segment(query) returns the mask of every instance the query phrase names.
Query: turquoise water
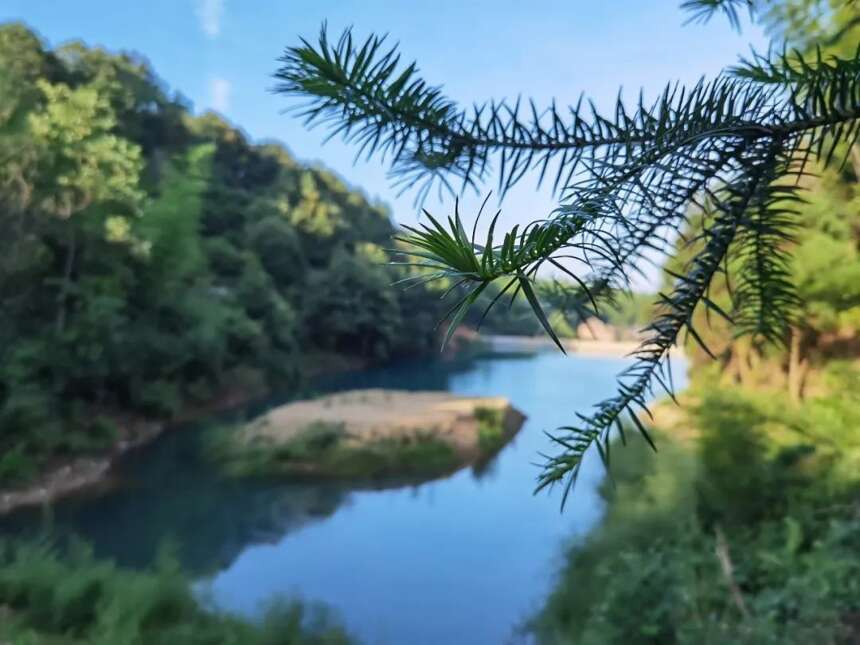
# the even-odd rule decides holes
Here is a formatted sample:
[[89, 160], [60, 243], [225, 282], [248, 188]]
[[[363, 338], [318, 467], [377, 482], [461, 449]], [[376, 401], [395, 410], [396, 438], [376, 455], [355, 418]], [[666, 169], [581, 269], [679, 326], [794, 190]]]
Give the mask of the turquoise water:
[[458, 364], [408, 364], [336, 377], [320, 384], [321, 390], [373, 387], [450, 390], [461, 394], [506, 396], [528, 417], [521, 431], [487, 468], [477, 472], [467, 468], [445, 479], [386, 490], [350, 490], [339, 486], [277, 481], [235, 481], [219, 476], [200, 453], [206, 428], [257, 413], [280, 400], [274, 399], [239, 412], [179, 429], [126, 459], [118, 486], [110, 491], [64, 502], [51, 511], [28, 511], [8, 519], [4, 529], [17, 532], [49, 526], [53, 534], [80, 536], [93, 544], [97, 553], [131, 566], [148, 565], [166, 542], [214, 605], [252, 617], [278, 595], [296, 596], [331, 608], [347, 628], [368, 644], [495, 644], [522, 640], [517, 628], [539, 607], [552, 585], [564, 545], [587, 532], [600, 517], [601, 505], [595, 490], [604, 474], [598, 458], [588, 458], [563, 514], [559, 512], [559, 493], [533, 496], [539, 451], [552, 451], [544, 431], [572, 421], [574, 411], [582, 411], [613, 391], [614, 377], [626, 364], [626, 360], [559, 355], [550, 352], [521, 356], [492, 356]]

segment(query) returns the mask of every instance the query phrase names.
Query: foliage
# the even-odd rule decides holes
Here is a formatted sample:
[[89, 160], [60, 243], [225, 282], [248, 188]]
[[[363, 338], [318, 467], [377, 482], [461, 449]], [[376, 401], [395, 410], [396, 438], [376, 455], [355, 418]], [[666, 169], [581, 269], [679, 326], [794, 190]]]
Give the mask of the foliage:
[[607, 322], [621, 329], [641, 329], [647, 325], [656, 307], [657, 297], [656, 293], [631, 292], [618, 294], [613, 305], [603, 309]]
[[213, 458], [230, 474], [241, 476], [260, 476], [285, 475], [354, 480], [396, 480], [439, 476], [456, 469], [460, 461], [449, 443], [434, 436], [432, 432], [418, 432], [411, 436], [359, 440], [351, 439], [343, 425], [316, 421], [285, 440], [248, 436], [240, 431], [225, 428], [213, 438], [209, 450]]
[[121, 420], [119, 434], [127, 433], [130, 417], [172, 418], [191, 400], [205, 402], [228, 390], [289, 386], [297, 380], [303, 352], [336, 351], [370, 361], [428, 351], [433, 343], [433, 325], [442, 311], [423, 286], [406, 294], [390, 285], [411, 270], [386, 266], [393, 228], [387, 208], [371, 201], [326, 170], [297, 163], [281, 145], [250, 143], [241, 132], [211, 113], [194, 118], [181, 99], [172, 97], [145, 61], [136, 55], [111, 53], [76, 42], [51, 50], [22, 24], [0, 24], [0, 209], [0, 419], [0, 485], [20, 483], [38, 474], [55, 456], [105, 450], [111, 443], [92, 420], [101, 416]]
[[95, 560], [86, 548], [78, 547], [69, 557], [61, 558], [51, 549], [43, 545], [21, 545], [6, 542], [0, 547], [2, 562], [0, 566], [0, 638], [20, 645], [39, 644], [109, 645], [117, 643], [147, 645], [237, 644], [258, 645], [345, 645], [353, 641], [324, 611], [294, 602], [274, 603], [258, 625], [210, 611], [196, 597], [189, 584], [169, 559], [162, 558], [157, 570], [142, 572], [121, 569], [108, 562]]
[[819, 48], [827, 52], [845, 55], [853, 55], [857, 45], [857, 31], [860, 27], [855, 0], [786, 0], [780, 3], [769, 0], [684, 0], [681, 4], [684, 9], [690, 12], [690, 19], [696, 21], [708, 21], [717, 13], [722, 13], [736, 29], [740, 29], [741, 18], [745, 12], [752, 20], [760, 22], [775, 40], [789, 42], [799, 49], [807, 51]]
[[505, 443], [506, 436], [506, 429], [504, 420], [505, 410], [494, 408], [475, 407], [474, 416], [478, 424], [478, 444], [483, 453], [492, 453], [496, 451]]
[[[585, 451], [596, 443], [606, 455], [612, 429], [628, 416], [647, 439], [647, 433], [638, 418], [655, 384], [672, 393], [668, 356], [683, 335], [702, 341], [693, 316], [700, 307], [728, 320], [735, 332], [776, 345], [786, 340], [799, 297], [789, 277], [797, 203], [807, 161], [842, 161], [860, 132], [860, 50], [758, 55], [712, 80], [685, 87], [669, 83], [651, 105], [641, 97], [632, 109], [620, 96], [612, 115], [600, 114], [592, 104], [540, 109], [532, 102], [489, 101], [464, 110], [418, 75], [416, 63], [401, 67], [397, 46], [388, 49], [382, 36], [356, 42], [350, 29], [332, 42], [324, 24], [316, 45], [306, 41], [285, 51], [277, 74], [279, 92], [305, 100], [294, 111], [310, 125], [323, 125], [369, 154], [388, 159], [393, 177], [404, 186], [416, 185], [418, 201], [432, 188], [476, 188], [489, 177], [494, 161], [501, 195], [533, 170], [561, 196], [561, 206], [546, 218], [506, 232], [496, 231], [497, 214], [491, 221], [486, 240], [476, 240], [477, 216], [469, 233], [457, 209], [444, 223], [427, 214], [428, 222], [402, 236], [410, 259], [424, 270], [418, 281], [446, 280], [460, 297], [451, 311], [447, 338], [490, 284], [501, 282], [501, 291], [524, 296], [544, 330], [561, 346], [533, 286], [539, 269], [552, 266], [571, 277], [569, 306], [579, 315], [599, 313], [599, 305], [627, 286], [642, 263], [673, 252], [665, 233], [688, 225], [691, 207], [704, 212], [686, 238], [697, 246], [661, 295], [634, 364], [620, 376], [617, 393], [555, 436], [560, 453], [548, 458], [537, 489], [563, 483], [565, 498], [576, 477]], [[696, 0], [685, 5], [704, 19], [720, 9], [737, 25], [739, 7], [753, 6], [752, 0]], [[710, 299], [710, 286], [720, 274], [737, 280], [728, 311]], [[572, 257], [589, 271], [581, 275], [560, 263]]]
[[[541, 643], [764, 643], [851, 642], [856, 637], [860, 520], [856, 500], [860, 482], [857, 478], [858, 424], [856, 409], [840, 404], [840, 390], [794, 409], [783, 399], [746, 393], [737, 388], [721, 389], [709, 385], [695, 390], [700, 402], [683, 422], [699, 432], [694, 446], [663, 435], [660, 453], [649, 458], [645, 443], [637, 440], [630, 449], [614, 453], [613, 480], [601, 489], [608, 508], [599, 528], [568, 551], [566, 563], [553, 594], [530, 626]], [[821, 417], [820, 409], [839, 409], [833, 416]], [[816, 437], [832, 437], [832, 442], [819, 442]]]
[[[790, 347], [761, 347], [735, 335], [730, 321], [698, 309], [694, 323], [720, 362], [705, 362], [704, 350], [688, 344], [694, 388], [687, 397], [687, 413], [663, 437], [660, 454], [648, 460], [639, 441], [632, 451], [613, 452], [613, 481], [601, 491], [607, 502], [606, 516], [597, 531], [568, 550], [566, 566], [549, 601], [530, 626], [540, 642], [551, 643], [849, 643], [857, 639], [860, 514], [857, 504], [860, 451], [857, 348], [858, 326], [854, 274], [859, 266], [856, 147], [839, 150], [850, 162], [842, 167], [810, 162], [818, 177], [803, 177], [806, 202], [794, 205], [792, 259], [784, 278], [792, 283], [798, 302], [790, 334]], [[792, 34], [802, 48], [810, 44], [853, 54], [856, 44], [841, 42], [859, 24], [852, 4], [801, 0], [778, 3], [701, 0], [685, 4], [703, 9], [702, 18], [722, 9], [735, 21], [740, 8], [763, 12], [771, 29]], [[695, 234], [713, 214], [699, 208], [691, 213], [668, 269], [671, 276], [705, 244]], [[709, 296], [718, 308], [731, 308], [733, 284], [725, 273], [712, 282]], [[656, 414], [656, 425], [661, 429], [667, 415]], [[658, 460], [669, 460], [672, 468], [658, 467]], [[734, 255], [728, 264], [743, 262]], [[691, 446], [682, 437], [697, 439]]]

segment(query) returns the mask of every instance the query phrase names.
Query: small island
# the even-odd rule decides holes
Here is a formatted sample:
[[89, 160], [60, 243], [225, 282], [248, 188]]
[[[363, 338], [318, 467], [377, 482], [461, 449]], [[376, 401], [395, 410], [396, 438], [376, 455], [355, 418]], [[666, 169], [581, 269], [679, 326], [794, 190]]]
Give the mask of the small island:
[[448, 474], [468, 465], [481, 465], [499, 451], [520, 429], [525, 417], [502, 397], [467, 397], [444, 392], [413, 392], [377, 389], [364, 389], [332, 394], [316, 399], [293, 402], [276, 408], [241, 428], [222, 432], [215, 442], [215, 455], [230, 473], [240, 475], [281, 475], [322, 478], [362, 480], [429, 478]]

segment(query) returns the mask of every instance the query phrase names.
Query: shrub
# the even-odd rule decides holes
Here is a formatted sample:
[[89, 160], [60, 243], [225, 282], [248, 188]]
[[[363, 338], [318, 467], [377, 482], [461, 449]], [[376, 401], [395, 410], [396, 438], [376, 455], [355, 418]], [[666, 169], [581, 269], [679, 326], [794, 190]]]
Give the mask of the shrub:
[[164, 417], [169, 418], [173, 416], [179, 411], [181, 404], [179, 389], [176, 383], [160, 379], [139, 384], [133, 392], [135, 406], [144, 414], [155, 417]]
[[454, 449], [446, 442], [438, 439], [430, 433], [394, 438], [385, 438], [364, 442], [346, 441], [344, 424], [316, 422], [307, 426], [287, 441], [277, 442], [257, 437], [248, 439], [242, 436], [242, 430], [224, 428], [215, 432], [210, 439], [208, 453], [230, 474], [244, 476], [289, 475], [362, 480], [369, 479], [392, 479], [437, 476], [454, 469], [459, 463]]
[[504, 415], [504, 410], [482, 407], [477, 407], [473, 414], [478, 424], [478, 437], [479, 447], [482, 453], [489, 453], [493, 452], [504, 445], [505, 438]]
[[26, 453], [23, 445], [18, 445], [13, 448], [3, 453], [0, 457], [0, 484], [5, 485], [13, 485], [27, 482], [37, 475], [38, 471], [38, 467], [37, 463], [31, 456]]
[[307, 607], [297, 602], [279, 602], [272, 605], [260, 623], [254, 624], [205, 608], [195, 596], [190, 585], [169, 558], [163, 558], [155, 570], [141, 572], [121, 569], [108, 562], [95, 560], [88, 549], [78, 546], [64, 559], [45, 544], [15, 544], [6, 542], [0, 545], [0, 603], [6, 611], [0, 624], [0, 639], [17, 644], [50, 645], [196, 645], [347, 645], [354, 641], [321, 609]]
[[[625, 450], [613, 451], [612, 480], [601, 488], [607, 509], [601, 525], [583, 540], [570, 546], [556, 588], [529, 627], [541, 643], [619, 644], [658, 643], [739, 643], [753, 645], [852, 642], [851, 622], [860, 607], [860, 522], [855, 508], [860, 482], [857, 472], [832, 466], [847, 461], [856, 464], [856, 455], [810, 451], [808, 440], [812, 419], [821, 424], [814, 433], [857, 433], [858, 426], [845, 427], [847, 416], [815, 414], [817, 408], [834, 405], [832, 396], [812, 401], [794, 410], [775, 394], [760, 397], [735, 389], [709, 389], [695, 392], [702, 401], [689, 414], [689, 423], [700, 430], [699, 441], [683, 443], [661, 435], [657, 454], [650, 456], [640, 440]], [[726, 573], [724, 558], [731, 564], [731, 573]]]

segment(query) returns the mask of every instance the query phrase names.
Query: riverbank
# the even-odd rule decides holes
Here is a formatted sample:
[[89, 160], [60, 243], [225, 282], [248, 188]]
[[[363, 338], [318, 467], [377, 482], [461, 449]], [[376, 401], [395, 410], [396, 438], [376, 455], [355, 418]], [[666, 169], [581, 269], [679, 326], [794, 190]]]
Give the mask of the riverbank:
[[[117, 438], [108, 449], [100, 453], [67, 458], [55, 458], [40, 474], [25, 484], [0, 488], [0, 517], [21, 508], [50, 504], [72, 495], [111, 487], [114, 483], [112, 474], [117, 463], [128, 453], [151, 442], [172, 427], [204, 418], [209, 415], [232, 410], [264, 396], [270, 391], [258, 383], [252, 385], [225, 387], [210, 399], [202, 402], [188, 401], [173, 418], [153, 420], [119, 413], [111, 415], [117, 429]], [[308, 368], [304, 377], [311, 379], [366, 369], [372, 365], [365, 359], [354, 356], [317, 351], [304, 356]], [[469, 343], [461, 342], [459, 346], [461, 352], [469, 351]]]
[[[637, 340], [624, 340], [612, 341], [569, 339], [562, 339], [561, 342], [567, 353], [598, 357], [616, 358], [629, 356], [638, 349], [641, 343]], [[557, 350], [556, 345], [547, 336], [483, 335], [479, 338], [494, 351], [501, 352], [525, 352], [530, 353], [550, 349]], [[677, 346], [673, 351], [673, 357], [684, 358], [683, 348]]]
[[81, 551], [62, 554], [45, 544], [18, 543], [5, 540], [0, 543], [0, 644], [25, 643], [80, 645], [91, 643], [107, 643], [127, 645], [150, 645], [156, 643], [203, 645], [215, 643], [254, 645], [277, 643], [324, 643], [332, 645], [349, 645], [357, 642], [325, 608], [293, 600], [272, 603], [256, 621], [213, 611], [183, 572], [166, 560], [144, 570], [120, 567], [110, 560], [100, 559]]
[[[42, 473], [25, 485], [0, 489], [0, 515], [25, 507], [52, 503], [64, 497], [105, 486], [109, 487], [112, 482], [111, 474], [116, 464], [126, 453], [152, 441], [171, 426], [200, 419], [208, 415], [233, 409], [266, 394], [264, 388], [224, 388], [213, 399], [200, 403], [187, 403], [174, 418], [163, 420], [149, 420], [118, 415], [115, 419], [119, 434], [113, 446], [103, 453], [56, 460]], [[534, 352], [556, 348], [548, 338], [538, 337], [461, 334], [465, 337], [459, 342], [457, 354], [468, 353], [472, 347], [479, 346], [489, 352]], [[367, 368], [367, 361], [349, 356], [316, 352], [306, 360], [313, 367], [309, 373], [311, 377], [325, 376]], [[623, 357], [636, 348], [636, 342], [579, 341], [568, 339], [563, 342], [570, 353], [599, 357]]]
[[109, 486], [111, 482], [111, 470], [123, 455], [154, 440], [171, 426], [200, 419], [208, 415], [233, 409], [265, 394], [265, 390], [258, 388], [238, 388], [224, 388], [216, 397], [202, 403], [188, 403], [174, 418], [167, 420], [149, 420], [136, 417], [117, 415], [113, 419], [118, 430], [118, 436], [112, 447], [103, 453], [66, 459], [59, 458], [32, 481], [23, 486], [0, 489], [0, 516], [23, 507], [53, 503], [63, 497], [102, 486]]
[[[343, 624], [363, 642], [410, 643], [420, 634], [424, 643], [467, 642], [482, 645], [506, 642], [523, 617], [531, 614], [549, 592], [559, 545], [574, 533], [582, 536], [600, 517], [601, 507], [593, 492], [603, 473], [600, 468], [585, 469], [563, 515], [559, 513], [560, 491], [534, 497], [532, 493], [539, 455], [555, 450], [542, 429], [552, 429], [568, 419], [573, 409], [584, 409], [611, 387], [621, 361], [570, 357], [548, 351], [528, 355], [485, 355], [473, 361], [409, 361], [321, 380], [316, 390], [328, 393], [365, 388], [442, 391], [469, 397], [506, 397], [530, 419], [490, 462], [425, 482], [399, 481], [357, 486], [327, 479], [232, 478], [221, 475], [206, 457], [206, 443], [229, 419], [209, 419], [177, 432], [171, 428], [149, 446], [124, 458], [117, 469], [123, 484], [103, 494], [78, 496], [53, 508], [49, 518], [54, 535], [75, 535], [92, 545], [97, 557], [115, 560], [119, 566], [144, 567], [157, 560], [166, 535], [180, 565], [212, 600], [214, 609], [252, 618], [273, 598], [299, 595], [332, 608]], [[44, 529], [44, 514], [37, 508], [8, 517], [3, 529], [9, 535], [35, 535]], [[402, 593], [416, 580], [429, 581], [414, 593]], [[374, 581], [356, 595], [356, 580]], [[496, 616], [493, 620], [475, 621], [476, 616]], [[487, 581], [492, 580], [493, 594], [486, 594]], [[251, 405], [261, 413], [272, 407]], [[277, 406], [280, 397], [266, 398]]]
[[[188, 401], [173, 418], [156, 420], [117, 414], [112, 416], [118, 432], [116, 440], [110, 448], [103, 453], [56, 460], [33, 480], [21, 486], [0, 488], [0, 516], [21, 508], [49, 504], [68, 496], [101, 487], [110, 487], [112, 482], [111, 473], [117, 462], [129, 452], [150, 443], [172, 426], [195, 421], [210, 415], [235, 409], [267, 394], [268, 389], [259, 384], [224, 387], [213, 397], [203, 402]], [[311, 366], [306, 376], [312, 378], [368, 368], [368, 361], [359, 357], [321, 352], [315, 352], [305, 357]]]
[[[636, 433], [628, 433], [627, 446], [612, 447], [612, 480], [601, 487], [605, 511], [599, 525], [587, 536], [566, 547], [555, 588], [528, 627], [536, 643], [550, 645], [562, 642], [622, 644], [650, 642], [805, 643], [857, 643], [860, 636], [857, 584], [860, 574], [860, 476], [860, 429], [854, 372], [830, 383], [832, 389], [794, 403], [784, 390], [767, 388], [758, 391], [699, 376], [678, 407], [668, 403], [654, 406], [653, 435], [659, 452], [654, 452]], [[665, 596], [655, 601], [655, 590], [665, 590]]]

